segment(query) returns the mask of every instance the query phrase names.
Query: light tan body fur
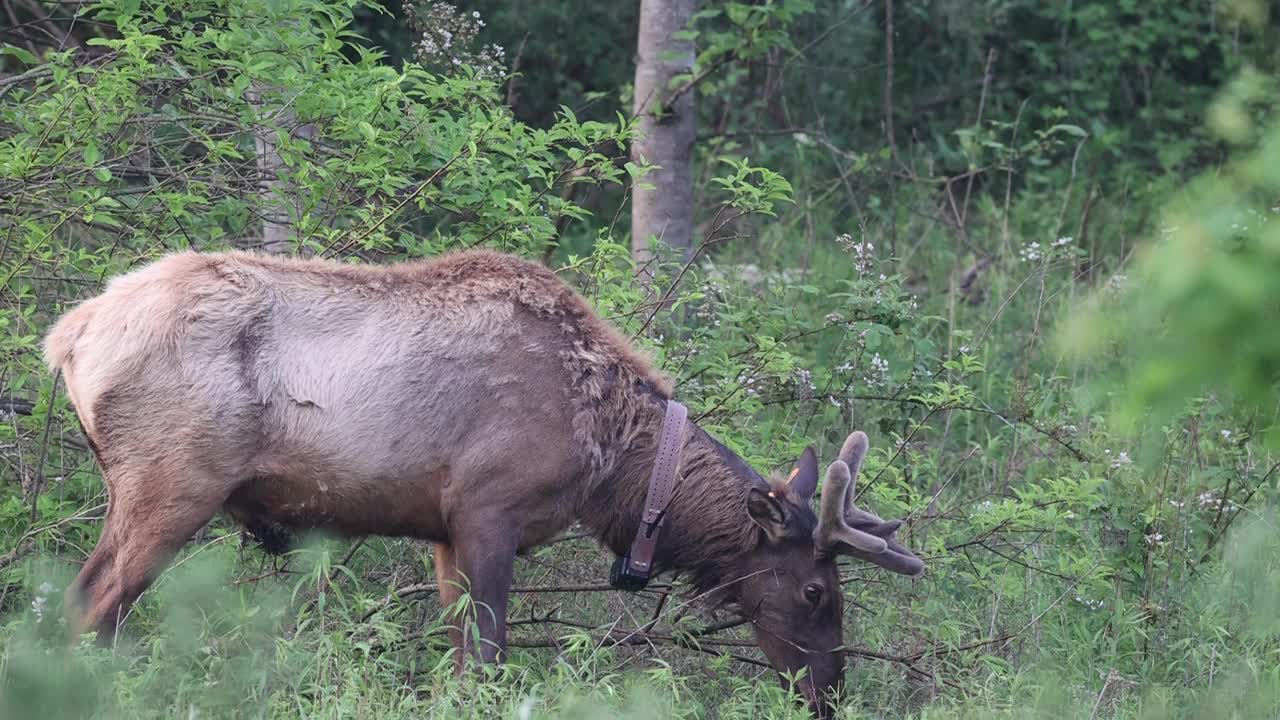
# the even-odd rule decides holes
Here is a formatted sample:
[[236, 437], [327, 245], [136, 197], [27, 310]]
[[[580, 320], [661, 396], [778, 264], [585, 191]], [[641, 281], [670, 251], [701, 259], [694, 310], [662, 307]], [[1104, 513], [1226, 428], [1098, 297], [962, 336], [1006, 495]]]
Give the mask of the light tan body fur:
[[543, 542], [572, 522], [594, 485], [612, 464], [597, 414], [612, 386], [639, 381], [665, 393], [667, 384], [552, 273], [539, 266], [496, 253], [474, 252], [391, 267], [354, 266], [243, 254], [172, 256], [115, 280], [104, 294], [79, 306], [59, 322], [46, 341], [50, 364], [63, 369], [70, 398], [97, 453], [110, 490], [110, 513], [104, 555], [115, 555], [126, 539], [114, 516], [128, 515], [130, 546], [138, 560], [115, 559], [127, 568], [99, 579], [119, 585], [115, 592], [89, 593], [88, 623], [106, 626], [153, 569], [153, 555], [168, 554], [222, 506], [253, 529], [323, 527], [351, 534], [409, 535], [446, 544], [459, 528], [501, 520], [506, 541], [521, 550]]

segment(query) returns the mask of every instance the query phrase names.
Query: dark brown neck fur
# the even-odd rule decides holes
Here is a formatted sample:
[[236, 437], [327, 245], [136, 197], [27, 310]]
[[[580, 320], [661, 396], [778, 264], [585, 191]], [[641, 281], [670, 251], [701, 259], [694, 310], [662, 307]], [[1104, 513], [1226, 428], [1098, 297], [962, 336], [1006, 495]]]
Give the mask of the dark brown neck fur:
[[[659, 541], [655, 563], [658, 570], [685, 570], [691, 572], [694, 585], [701, 590], [709, 589], [725, 577], [740, 556], [754, 548], [759, 540], [759, 529], [749, 520], [745, 505], [750, 487], [767, 487], [767, 482], [725, 447], [691, 421], [672, 498]], [[616, 451], [580, 509], [580, 521], [607, 547], [620, 556], [628, 552], [640, 523], [665, 409], [665, 398], [636, 386], [617, 404], [629, 410], [612, 425]]]

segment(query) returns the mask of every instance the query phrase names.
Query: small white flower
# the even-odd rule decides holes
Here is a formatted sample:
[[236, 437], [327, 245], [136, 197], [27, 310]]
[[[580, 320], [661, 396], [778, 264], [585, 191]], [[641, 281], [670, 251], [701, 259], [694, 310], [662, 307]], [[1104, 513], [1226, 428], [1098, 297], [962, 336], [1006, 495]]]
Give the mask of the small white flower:
[[880, 387], [889, 385], [891, 380], [890, 371], [888, 361], [876, 353], [870, 361], [871, 369], [865, 380], [868, 385], [874, 387]]
[[1154, 532], [1145, 536], [1145, 539], [1148, 545], [1154, 546], [1163, 542], [1164, 536], [1158, 532]]
[[44, 619], [49, 597], [55, 590], [54, 586], [48, 582], [43, 582], [37, 589], [36, 595], [31, 603], [32, 611], [35, 616], [37, 623], [42, 622]]
[[803, 386], [807, 386], [807, 390], [810, 391], [816, 390], [816, 385], [812, 380], [812, 376], [811, 371], [800, 367], [796, 372], [798, 382]]
[[854, 242], [852, 236], [848, 233], [842, 233], [836, 237], [837, 243], [854, 256], [854, 264], [860, 273], [866, 273], [874, 261], [874, 244], [869, 241]]
[[1111, 464], [1111, 468], [1115, 469], [1127, 466], [1132, 465], [1132, 461], [1127, 451], [1120, 451]]
[[1058, 248], [1065, 247], [1073, 242], [1073, 238], [1069, 236], [1064, 236], [1066, 237], [1061, 237], [1054, 241], [1053, 247]]
[[1087, 607], [1092, 610], [1096, 610], [1100, 609], [1104, 606], [1105, 602], [1104, 600], [1094, 600], [1077, 595], [1075, 599], [1079, 603]]
[[1201, 508], [1216, 509], [1221, 506], [1221, 501], [1212, 491], [1207, 491], [1200, 494], [1197, 498], [1197, 502]]
[[1232, 431], [1224, 429], [1220, 431], [1221, 435], [1224, 440], [1229, 440], [1232, 435]]

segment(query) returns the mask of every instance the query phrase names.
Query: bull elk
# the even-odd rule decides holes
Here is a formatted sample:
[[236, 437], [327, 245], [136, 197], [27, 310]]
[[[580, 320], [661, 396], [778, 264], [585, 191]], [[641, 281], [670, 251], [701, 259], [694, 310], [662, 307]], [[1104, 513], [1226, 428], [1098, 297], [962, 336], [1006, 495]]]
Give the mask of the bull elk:
[[[452, 632], [459, 656], [495, 662], [505, 652], [507, 599], [516, 555], [550, 540], [576, 520], [619, 556], [637, 535], [662, 426], [672, 401], [672, 386], [580, 297], [546, 268], [508, 255], [473, 250], [384, 268], [233, 253], [172, 255], [114, 280], [105, 292], [64, 315], [45, 340], [47, 363], [65, 374], [67, 391], [106, 481], [109, 505], [101, 538], [68, 592], [76, 629], [113, 637], [132, 603], [195, 532], [223, 509], [272, 550], [281, 551], [292, 531], [316, 527], [347, 535], [407, 536], [432, 541], [442, 603], [452, 604], [467, 587], [475, 605], [491, 609], [471, 616], [479, 634]], [[657, 537], [655, 569], [686, 571], [694, 587], [741, 607], [772, 666], [788, 675], [807, 670], [797, 689], [821, 716], [843, 676], [842, 596], [835, 558], [845, 553], [906, 575], [920, 574], [924, 563], [893, 538], [899, 524], [853, 506], [851, 487], [868, 445], [864, 433], [852, 433], [828, 471], [817, 514], [809, 507], [819, 481], [817, 456], [810, 447], [787, 479], [767, 480], [693, 422], [682, 422], [677, 451], [681, 462]]]

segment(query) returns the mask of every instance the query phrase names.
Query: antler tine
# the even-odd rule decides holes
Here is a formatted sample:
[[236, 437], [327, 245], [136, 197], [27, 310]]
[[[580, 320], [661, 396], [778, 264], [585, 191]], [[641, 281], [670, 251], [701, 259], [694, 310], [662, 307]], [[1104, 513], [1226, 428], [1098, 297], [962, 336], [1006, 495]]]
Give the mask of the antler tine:
[[[841, 449], [838, 458], [849, 466], [852, 478], [856, 480], [862, 463], [869, 448], [869, 440], [867, 434], [861, 431], [855, 431], [849, 435]], [[850, 517], [854, 520], [873, 521], [879, 523], [885, 523], [879, 516], [856, 507], [852, 483], [844, 505], [846, 518]]]
[[833, 527], [843, 523], [843, 517], [846, 494], [852, 479], [850, 470], [846, 463], [838, 460], [829, 465], [821, 495], [818, 528], [820, 534], [826, 527]]
[[869, 439], [864, 431], [854, 431], [847, 438], [838, 455], [838, 460], [849, 466], [852, 476], [856, 478], [869, 447]]
[[875, 554], [886, 552], [887, 544], [885, 540], [849, 526], [845, 519], [846, 497], [852, 484], [853, 476], [849, 465], [841, 459], [831, 464], [828, 470], [822, 493], [818, 526], [815, 530], [815, 544], [825, 552], [835, 552], [842, 543], [856, 549]]

